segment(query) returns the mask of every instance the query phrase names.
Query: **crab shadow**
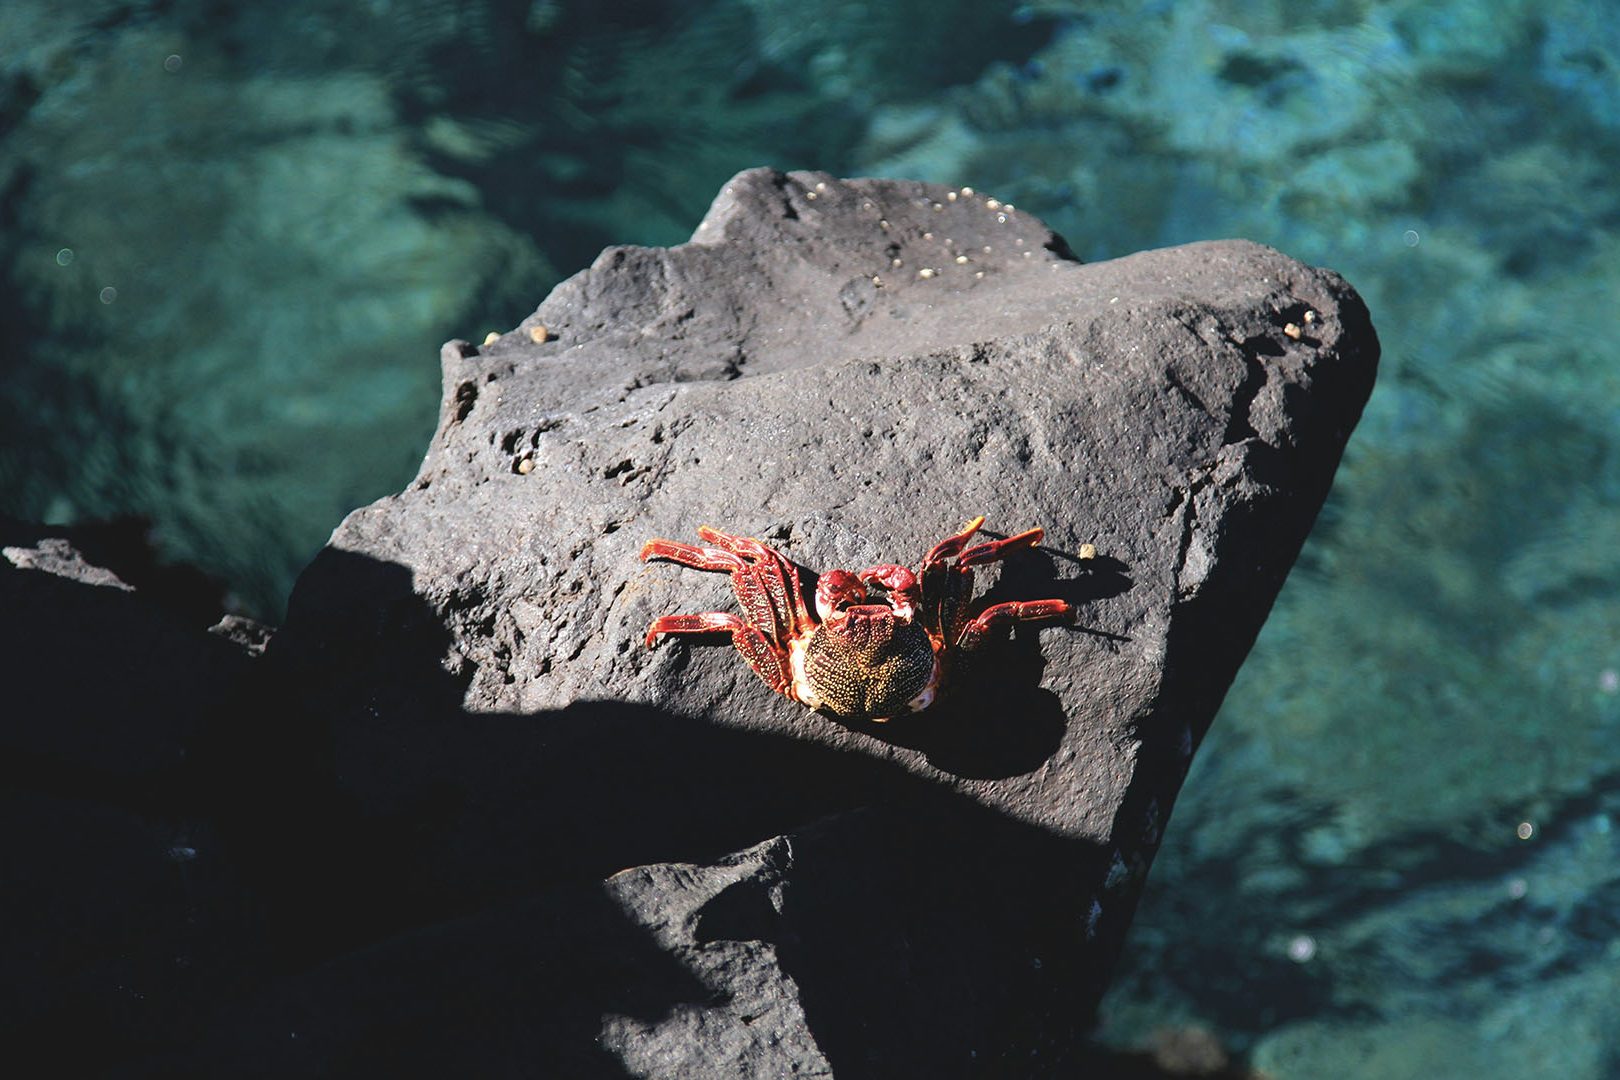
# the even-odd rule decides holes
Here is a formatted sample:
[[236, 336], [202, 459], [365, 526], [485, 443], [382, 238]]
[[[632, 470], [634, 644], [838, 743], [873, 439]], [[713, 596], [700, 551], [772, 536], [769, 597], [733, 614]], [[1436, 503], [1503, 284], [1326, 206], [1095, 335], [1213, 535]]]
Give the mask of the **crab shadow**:
[[943, 688], [939, 700], [925, 712], [886, 721], [842, 721], [846, 726], [884, 742], [920, 752], [935, 769], [965, 779], [998, 780], [1033, 772], [1061, 747], [1068, 720], [1057, 695], [1039, 685], [1046, 666], [1035, 627], [1019, 627], [1010, 639], [989, 641], [954, 671], [952, 681]]
[[[936, 703], [923, 713], [883, 721], [841, 721], [845, 726], [884, 742], [920, 752], [934, 768], [963, 779], [1001, 780], [1035, 771], [1061, 747], [1068, 719], [1059, 695], [1041, 685], [1048, 664], [1042, 647], [1065, 635], [1089, 634], [1117, 644], [1128, 639], [1084, 626], [1086, 604], [1123, 593], [1133, 586], [1125, 564], [1108, 556], [1085, 558], [1046, 546], [1003, 562], [995, 583], [975, 599], [975, 610], [1010, 600], [1063, 599], [1075, 607], [1079, 616], [1075, 624], [1052, 621], [1015, 624], [1008, 633], [991, 635], [973, 653], [955, 657], [949, 680]], [[1058, 564], [1067, 566], [1061, 577]]]

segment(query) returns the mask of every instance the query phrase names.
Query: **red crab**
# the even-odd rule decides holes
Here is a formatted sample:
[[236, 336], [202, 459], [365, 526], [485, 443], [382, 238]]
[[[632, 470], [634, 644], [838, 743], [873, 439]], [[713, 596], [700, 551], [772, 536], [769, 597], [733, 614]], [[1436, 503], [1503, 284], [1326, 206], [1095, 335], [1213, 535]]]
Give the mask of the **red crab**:
[[758, 539], [732, 536], [703, 525], [697, 532], [712, 548], [653, 538], [641, 550], [641, 559], [665, 559], [698, 569], [728, 572], [743, 616], [722, 612], [662, 616], [652, 621], [645, 640], [650, 649], [660, 634], [691, 634], [726, 631], [751, 667], [774, 690], [802, 704], [847, 719], [883, 720], [927, 708], [934, 700], [951, 656], [976, 649], [990, 631], [1017, 621], [1074, 617], [1073, 605], [1058, 599], [997, 603], [970, 617], [973, 584], [972, 565], [998, 560], [1039, 543], [1044, 531], [1038, 527], [1008, 538], [966, 546], [985, 520], [982, 515], [933, 547], [916, 573], [900, 565], [880, 564], [854, 573], [836, 569], [820, 574], [815, 591], [815, 615], [806, 608], [796, 565]]

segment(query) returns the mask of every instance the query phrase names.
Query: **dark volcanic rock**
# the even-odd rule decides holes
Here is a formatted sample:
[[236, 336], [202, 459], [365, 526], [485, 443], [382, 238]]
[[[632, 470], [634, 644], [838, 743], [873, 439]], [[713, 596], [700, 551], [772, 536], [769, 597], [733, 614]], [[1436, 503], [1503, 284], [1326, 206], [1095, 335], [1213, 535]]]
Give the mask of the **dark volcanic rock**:
[[117, 570], [85, 553], [106, 530], [89, 530], [91, 545], [64, 531], [0, 520], [0, 659], [7, 675], [4, 713], [0, 720], [0, 754], [9, 769], [39, 783], [47, 774], [107, 796], [109, 787], [161, 786], [183, 758], [185, 746], [219, 713], [248, 667], [245, 654], [201, 632], [206, 618], [189, 625], [185, 616], [137, 593]]
[[207, 621], [189, 587], [157, 604], [125, 582], [126, 566], [139, 578], [150, 557], [143, 545], [109, 544], [122, 528], [47, 529], [0, 520], [0, 664], [5, 694], [0, 710], [0, 966], [0, 1036], [16, 1060], [50, 1061], [54, 1075], [89, 1075], [96, 1066], [193, 1038], [199, 1021], [222, 991], [252, 979], [261, 936], [217, 838], [218, 828], [189, 755], [243, 715], [236, 696], [252, 665], [246, 652], [205, 632]]
[[[1186, 767], [1308, 531], [1373, 379], [1378, 347], [1364, 307], [1342, 279], [1248, 242], [1204, 243], [1082, 266], [1040, 222], [984, 198], [929, 185], [753, 170], [730, 182], [689, 244], [673, 249], [614, 248], [555, 291], [521, 327], [483, 347], [447, 345], [442, 424], [411, 488], [351, 515], [303, 577], [265, 660], [286, 696], [256, 760], [275, 819], [256, 826], [290, 968], [333, 956], [234, 1016], [208, 1061], [285, 1041], [287, 1002], [320, 1003], [321, 1060], [362, 1061], [393, 1031], [426, 1060], [544, 1072], [546, 1061], [633, 1075], [957, 1075], [975, 1067], [1024, 1076], [1062, 1052], [1097, 1000]], [[768, 539], [808, 571], [917, 560], [932, 544], [981, 512], [1001, 535], [1043, 525], [1046, 544], [980, 576], [990, 599], [1062, 597], [1080, 606], [1077, 627], [1021, 627], [970, 667], [936, 708], [903, 722], [842, 725], [773, 695], [724, 640], [641, 644], [655, 615], [734, 608], [725, 577], [636, 559], [647, 538], [693, 539], [699, 523]], [[466, 986], [499, 987], [504, 1011], [493, 1017], [467, 1003]]]

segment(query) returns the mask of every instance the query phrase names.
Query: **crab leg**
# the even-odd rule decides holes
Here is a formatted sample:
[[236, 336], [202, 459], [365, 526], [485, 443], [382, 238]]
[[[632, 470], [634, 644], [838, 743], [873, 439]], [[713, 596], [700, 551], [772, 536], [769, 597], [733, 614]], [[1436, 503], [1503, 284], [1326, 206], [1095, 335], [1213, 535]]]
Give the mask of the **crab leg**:
[[797, 567], [778, 552], [756, 539], [729, 535], [707, 526], [700, 526], [698, 532], [703, 539], [717, 545], [739, 562], [744, 572], [733, 574], [734, 591], [750, 623], [768, 632], [782, 646], [810, 631], [816, 624], [805, 603]]
[[644, 545], [640, 554], [640, 560], [663, 559], [701, 570], [732, 572], [743, 570], [746, 565], [736, 555], [727, 551], [701, 547], [665, 539], [652, 539]]
[[645, 644], [651, 649], [659, 634], [697, 634], [721, 631], [730, 632], [734, 645], [752, 668], [774, 691], [790, 696], [791, 673], [786, 655], [771, 645], [762, 633], [734, 613], [707, 612], [695, 614], [662, 616], [650, 623]]
[[1015, 552], [1036, 546], [1040, 543], [1044, 535], [1043, 529], [1035, 528], [1001, 540], [991, 541], [980, 544], [961, 552], [957, 561], [957, 567], [963, 567], [1002, 559]]
[[700, 537], [715, 547], [702, 547], [664, 539], [652, 539], [642, 548], [641, 559], [665, 559], [698, 569], [728, 573], [743, 616], [718, 612], [665, 616], [653, 621], [646, 640], [650, 648], [659, 634], [726, 631], [749, 665], [773, 690], [793, 698], [789, 647], [813, 630], [816, 623], [805, 604], [797, 568], [775, 550], [754, 539], [733, 536], [704, 525], [698, 529]]
[[694, 614], [660, 616], [650, 624], [645, 641], [647, 648], [653, 648], [659, 634], [696, 634], [723, 631], [735, 633], [747, 627], [742, 619], [734, 614], [718, 612], [707, 612]]
[[952, 566], [947, 560], [959, 555], [986, 520], [981, 514], [967, 522], [960, 531], [935, 545], [924, 558], [918, 570], [923, 600], [923, 622], [937, 651], [948, 648], [960, 635], [972, 589], [972, 572]]
[[1021, 621], [1059, 618], [1072, 619], [1075, 611], [1074, 606], [1062, 600], [1048, 600], [1004, 602], [987, 608], [965, 626], [956, 642], [958, 648], [969, 651], [981, 644], [987, 632]]
[[924, 558], [921, 567], [924, 574], [935, 565], [945, 559], [959, 554], [987, 518], [981, 515], [967, 522], [961, 531], [937, 544]]
[[641, 554], [643, 560], [664, 559], [697, 569], [730, 573], [733, 590], [749, 622], [783, 644], [812, 625], [803, 601], [796, 569], [776, 552], [756, 540], [728, 535], [705, 525], [698, 529], [700, 536], [719, 547], [702, 547], [665, 539], [652, 539], [644, 545]]
[[792, 690], [792, 675], [788, 653], [774, 645], [756, 628], [748, 626], [733, 632], [733, 643], [752, 669], [776, 692], [795, 700], [799, 700]]
[[959, 532], [936, 545], [924, 559], [920, 569], [923, 595], [926, 599], [926, 621], [937, 644], [953, 643], [971, 648], [988, 629], [1009, 619], [1049, 617], [1053, 612], [1025, 616], [1000, 614], [998, 610], [1002, 605], [988, 609], [975, 620], [967, 619], [972, 592], [973, 565], [996, 561], [1039, 544], [1045, 535], [1042, 529], [1034, 528], [1004, 539], [967, 546], [986, 519], [982, 516], [970, 520]]

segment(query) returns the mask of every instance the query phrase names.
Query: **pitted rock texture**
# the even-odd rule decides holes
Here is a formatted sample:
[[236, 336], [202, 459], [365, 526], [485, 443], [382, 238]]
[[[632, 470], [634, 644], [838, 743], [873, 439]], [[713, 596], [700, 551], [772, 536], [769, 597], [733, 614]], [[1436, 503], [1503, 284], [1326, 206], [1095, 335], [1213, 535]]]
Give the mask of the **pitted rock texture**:
[[[610, 249], [513, 330], [484, 346], [447, 345], [442, 423], [413, 486], [349, 516], [302, 579], [266, 659], [302, 724], [291, 743], [322, 748], [300, 788], [320, 794], [288, 861], [316, 859], [329, 873], [320, 900], [292, 895], [322, 931], [300, 944], [320, 956], [355, 941], [636, 866], [663, 884], [616, 903], [655, 935], [706, 990], [691, 1029], [728, 1047], [681, 1056], [676, 1005], [629, 1018], [604, 999], [599, 1047], [640, 1076], [741, 1075], [729, 1039], [769, 1061], [789, 1043], [808, 1074], [829, 1063], [838, 1076], [950, 1075], [1063, 1047], [1100, 992], [1186, 767], [1309, 529], [1374, 378], [1378, 346], [1365, 308], [1343, 279], [1249, 242], [1206, 242], [1082, 266], [1038, 220], [982, 196], [925, 184], [753, 170], [731, 180], [687, 246]], [[650, 537], [694, 541], [700, 523], [767, 540], [808, 571], [908, 562], [979, 513], [999, 536], [1042, 525], [1045, 545], [979, 574], [987, 600], [1063, 598], [1079, 606], [1077, 626], [1021, 626], [968, 667], [934, 710], [888, 724], [841, 724], [772, 694], [722, 636], [643, 646], [647, 623], [659, 614], [736, 609], [725, 576], [636, 559]], [[793, 937], [727, 976], [705, 960], [685, 896], [738, 852], [810, 828], [883, 850], [885, 858], [814, 858], [757, 876], [766, 898], [722, 937], [743, 942]], [[863, 966], [859, 911], [796, 921], [794, 897], [832, 896], [847, 886], [895, 941], [877, 952], [912, 973], [893, 985]], [[873, 985], [896, 990], [883, 1021], [864, 1014]], [[776, 1002], [770, 1023], [753, 1024], [763, 994]]]

